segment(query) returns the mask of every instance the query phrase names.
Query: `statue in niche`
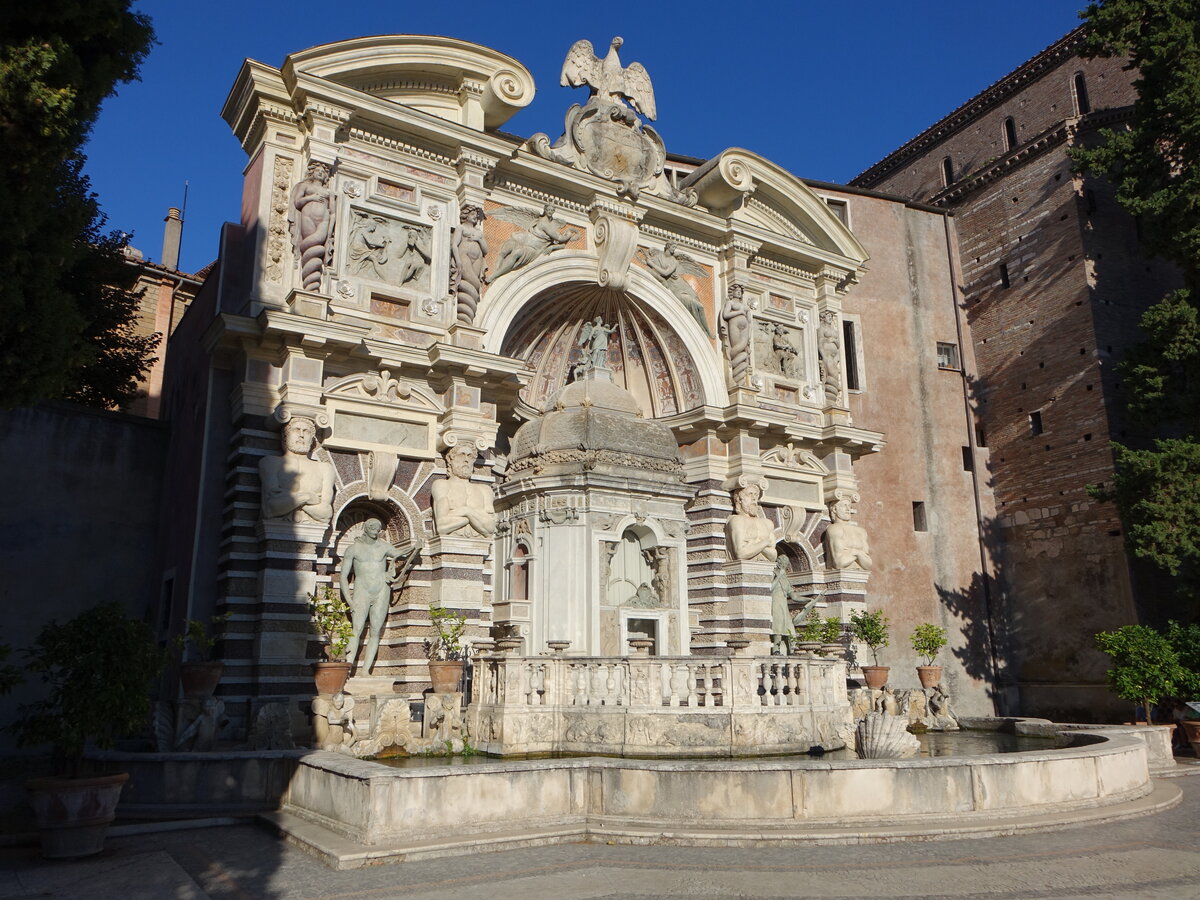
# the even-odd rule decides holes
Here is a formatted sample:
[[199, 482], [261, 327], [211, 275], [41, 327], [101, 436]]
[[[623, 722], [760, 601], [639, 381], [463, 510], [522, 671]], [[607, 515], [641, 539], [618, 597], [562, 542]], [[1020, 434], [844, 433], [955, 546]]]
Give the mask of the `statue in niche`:
[[258, 466], [261, 488], [261, 506], [264, 519], [282, 519], [303, 523], [327, 523], [331, 521], [335, 476], [332, 464], [311, 458], [311, 453], [316, 442], [316, 426], [312, 419], [294, 416], [286, 422], [281, 433], [282, 455], [261, 458]]
[[617, 325], [607, 326], [603, 323], [602, 317], [597, 316], [594, 321], [585, 322], [580, 337], [579, 344], [585, 351], [588, 366], [592, 368], [603, 368], [607, 367], [610, 336], [617, 331]]
[[686, 254], [679, 252], [674, 243], [667, 243], [662, 251], [649, 250], [643, 251], [643, 257], [652, 274], [679, 300], [700, 325], [706, 335], [712, 337], [712, 332], [707, 321], [705, 311], [692, 287], [682, 276], [686, 274], [701, 278], [707, 277], [707, 273]]
[[836, 404], [839, 400], [841, 392], [841, 348], [841, 337], [839, 332], [838, 317], [834, 311], [826, 310], [820, 314], [820, 325], [818, 331], [818, 349], [821, 378], [827, 403]]
[[358, 727], [354, 717], [355, 700], [352, 695], [341, 692], [330, 696], [317, 695], [312, 702], [314, 743], [316, 749], [338, 751], [348, 749], [358, 737]]
[[495, 533], [497, 520], [494, 510], [492, 490], [489, 486], [470, 482], [477, 451], [473, 443], [456, 443], [446, 451], [445, 458], [448, 478], [433, 483], [431, 490], [434, 524], [437, 534], [446, 536], [461, 532], [468, 536], [491, 538]]
[[866, 530], [851, 521], [854, 511], [852, 504], [859, 500], [859, 494], [846, 491], [835, 491], [835, 500], [828, 505], [832, 522], [825, 531], [825, 539], [827, 551], [826, 561], [828, 567], [838, 569], [855, 568], [870, 570], [872, 566]]
[[798, 365], [798, 349], [791, 340], [791, 331], [784, 326], [776, 324], [773, 331], [772, 348], [780, 373], [785, 377], [793, 379], [799, 378]]
[[[383, 527], [379, 519], [371, 518], [366, 521], [362, 532], [348, 548], [342, 561], [339, 584], [341, 595], [350, 608], [353, 635], [347, 650], [346, 660], [354, 663], [366, 626], [370, 623], [370, 634], [363, 666], [368, 674], [372, 671], [394, 590], [403, 585], [421, 550], [422, 542], [418, 537], [405, 553], [379, 537]], [[393, 562], [400, 564], [397, 572], [392, 572]]]
[[744, 383], [750, 371], [750, 314], [744, 298], [744, 286], [737, 284], [731, 284], [728, 289], [726, 301], [721, 310], [720, 335], [725, 354], [729, 364], [733, 384], [739, 385]]
[[[797, 633], [793, 615], [789, 609], [789, 602], [804, 602], [801, 596], [790, 583], [788, 561], [785, 556], [781, 555], [777, 558], [772, 581], [772, 605], [771, 609], [772, 623], [771, 631], [772, 653], [779, 655], [786, 655], [792, 653], [797, 637]], [[802, 615], [807, 609], [802, 609], [798, 615]]]
[[734, 512], [727, 521], [725, 526], [728, 548], [731, 558], [738, 560], [758, 560], [775, 561], [778, 555], [776, 544], [779, 538], [773, 525], [763, 512], [759, 503], [764, 489], [759, 482], [750, 481], [733, 492]]
[[347, 254], [354, 265], [354, 273], [378, 280], [385, 280], [384, 268], [389, 260], [389, 248], [391, 240], [387, 219], [381, 216], [355, 211], [350, 242]]
[[451, 248], [451, 262], [450, 287], [457, 304], [457, 320], [466, 324], [473, 323], [486, 278], [485, 258], [489, 250], [481, 227], [485, 216], [482, 207], [473, 205], [464, 205], [460, 211], [460, 224], [455, 233]]
[[331, 174], [330, 166], [322, 162], [314, 161], [309, 163], [305, 179], [296, 185], [292, 193], [290, 222], [295, 250], [301, 270], [301, 282], [304, 290], [320, 291], [322, 269], [331, 258], [335, 198], [328, 185]]
[[405, 245], [400, 255], [400, 268], [397, 282], [402, 286], [411, 281], [419, 281], [428, 269], [431, 258], [431, 252], [428, 244], [429, 234], [426, 229], [410, 226], [404, 226]]
[[506, 207], [492, 213], [493, 218], [515, 224], [525, 229], [509, 238], [501, 247], [495, 271], [487, 280], [491, 283], [505, 274], [530, 263], [542, 255], [561, 250], [580, 235], [579, 231], [554, 218], [557, 210], [553, 204], [546, 203], [540, 215], [531, 210], [517, 207]]

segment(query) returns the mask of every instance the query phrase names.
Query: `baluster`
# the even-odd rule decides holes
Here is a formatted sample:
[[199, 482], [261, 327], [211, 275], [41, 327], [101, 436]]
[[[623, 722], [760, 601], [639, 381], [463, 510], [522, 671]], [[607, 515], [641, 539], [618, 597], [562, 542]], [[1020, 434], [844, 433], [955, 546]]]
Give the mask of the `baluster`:
[[606, 677], [605, 682], [605, 690], [604, 705], [611, 706], [616, 704], [616, 665], [612, 663], [604, 663]]
[[586, 663], [579, 663], [576, 668], [576, 692], [575, 705], [580, 706], [586, 705], [588, 700], [588, 667]]
[[694, 666], [694, 682], [696, 686], [697, 699], [698, 705], [706, 707], [711, 706], [711, 701], [709, 685], [709, 672], [707, 664], [699, 663]]
[[566, 663], [563, 680], [564, 696], [562, 701], [564, 706], [571, 706], [576, 705], [576, 696], [577, 690], [576, 675], [576, 667], [574, 663]]
[[659, 662], [655, 664], [657, 671], [657, 677], [659, 701], [659, 705], [666, 706], [671, 706], [670, 700], [671, 694], [670, 687], [669, 668], [667, 664]]
[[603, 664], [593, 662], [590, 666], [590, 682], [589, 689], [588, 704], [597, 706], [602, 704], [604, 695], [604, 668]]
[[625, 662], [611, 664], [611, 672], [612, 688], [610, 692], [610, 701], [612, 705], [627, 706], [628, 702], [626, 696], [627, 674]]
[[688, 699], [688, 706], [694, 708], [698, 706], [697, 677], [697, 667], [693, 664], [686, 664]]

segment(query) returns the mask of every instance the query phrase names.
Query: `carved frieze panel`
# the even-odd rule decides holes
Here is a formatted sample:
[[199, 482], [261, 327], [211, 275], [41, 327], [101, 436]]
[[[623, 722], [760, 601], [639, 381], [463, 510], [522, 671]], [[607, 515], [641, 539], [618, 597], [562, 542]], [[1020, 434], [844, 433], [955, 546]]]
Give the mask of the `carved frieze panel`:
[[424, 294], [430, 291], [433, 255], [431, 227], [404, 220], [362, 207], [351, 207], [341, 269], [345, 276]]

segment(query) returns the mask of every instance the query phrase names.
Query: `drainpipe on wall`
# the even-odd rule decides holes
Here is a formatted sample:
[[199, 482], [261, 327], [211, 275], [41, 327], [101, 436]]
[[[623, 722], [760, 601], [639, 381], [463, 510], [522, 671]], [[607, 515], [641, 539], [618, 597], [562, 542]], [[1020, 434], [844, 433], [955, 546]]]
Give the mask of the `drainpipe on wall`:
[[951, 213], [942, 211], [947, 255], [951, 279], [951, 293], [958, 346], [960, 350], [960, 379], [966, 424], [967, 439], [971, 461], [971, 482], [976, 515], [977, 535], [980, 558], [982, 590], [987, 621], [988, 650], [995, 693], [992, 700], [994, 713], [1001, 716], [1006, 713], [1000, 701], [999, 669], [993, 620], [993, 607], [988, 554], [985, 537], [985, 525], [980, 491], [974, 413], [971, 405], [968, 377], [965, 365], [964, 339], [958, 261], [954, 251], [949, 222]]

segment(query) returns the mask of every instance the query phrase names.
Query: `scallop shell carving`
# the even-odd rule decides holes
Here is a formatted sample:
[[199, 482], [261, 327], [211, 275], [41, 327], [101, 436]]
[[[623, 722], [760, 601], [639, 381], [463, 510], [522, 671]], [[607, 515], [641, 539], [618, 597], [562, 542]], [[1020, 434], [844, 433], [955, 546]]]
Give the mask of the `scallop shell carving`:
[[855, 730], [855, 750], [859, 757], [865, 759], [890, 759], [911, 757], [916, 755], [920, 747], [918, 739], [907, 731], [907, 718], [885, 715], [878, 713], [870, 713], [859, 722]]

